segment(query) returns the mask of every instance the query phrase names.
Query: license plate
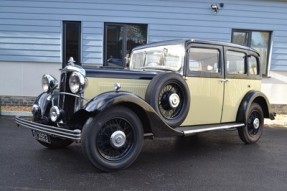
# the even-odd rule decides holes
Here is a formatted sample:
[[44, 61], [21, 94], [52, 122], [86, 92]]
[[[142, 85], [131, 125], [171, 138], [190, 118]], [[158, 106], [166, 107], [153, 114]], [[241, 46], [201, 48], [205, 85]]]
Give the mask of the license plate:
[[51, 143], [50, 138], [47, 134], [40, 132], [36, 131], [32, 131], [33, 135], [37, 140], [47, 143]]

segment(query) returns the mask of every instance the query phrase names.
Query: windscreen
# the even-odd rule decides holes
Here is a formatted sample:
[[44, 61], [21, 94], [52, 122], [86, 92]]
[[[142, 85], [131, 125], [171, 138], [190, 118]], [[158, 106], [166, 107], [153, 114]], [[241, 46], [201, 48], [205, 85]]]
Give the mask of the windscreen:
[[165, 46], [149, 47], [133, 51], [130, 62], [130, 69], [140, 69], [138, 70], [147, 69], [153, 69], [164, 70], [179, 71], [182, 69], [184, 58], [184, 47], [181, 45], [167, 45]]

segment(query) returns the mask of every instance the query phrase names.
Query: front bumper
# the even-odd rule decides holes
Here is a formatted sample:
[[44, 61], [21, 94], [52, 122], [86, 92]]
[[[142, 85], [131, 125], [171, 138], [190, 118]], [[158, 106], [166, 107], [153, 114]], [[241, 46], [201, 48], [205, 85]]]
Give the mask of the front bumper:
[[81, 130], [77, 129], [73, 130], [65, 129], [57, 127], [46, 125], [30, 121], [31, 120], [24, 119], [24, 118], [20, 116], [16, 116], [16, 121], [17, 125], [21, 126], [40, 132], [45, 133], [49, 135], [54, 136], [61, 138], [69, 139], [75, 141], [80, 141], [81, 139]]

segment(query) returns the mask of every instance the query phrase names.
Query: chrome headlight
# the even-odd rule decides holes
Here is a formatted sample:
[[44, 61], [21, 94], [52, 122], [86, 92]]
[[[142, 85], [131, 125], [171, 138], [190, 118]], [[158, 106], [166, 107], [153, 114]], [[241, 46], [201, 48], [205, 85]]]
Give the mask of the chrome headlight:
[[85, 84], [86, 80], [85, 78], [81, 73], [77, 72], [73, 72], [70, 77], [69, 80], [69, 86], [72, 93], [77, 93], [81, 90], [84, 89], [86, 82]]
[[44, 91], [45, 92], [49, 92], [55, 89], [58, 85], [58, 81], [53, 76], [46, 74], [44, 76], [43, 74], [42, 81], [42, 87]]

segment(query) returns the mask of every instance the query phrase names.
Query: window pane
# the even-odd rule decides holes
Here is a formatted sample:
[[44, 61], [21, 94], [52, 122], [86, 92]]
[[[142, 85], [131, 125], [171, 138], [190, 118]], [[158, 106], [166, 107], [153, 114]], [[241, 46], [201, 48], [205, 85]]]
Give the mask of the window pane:
[[248, 40], [249, 36], [248, 38], [249, 35], [248, 34], [250, 33], [246, 32], [233, 32], [232, 42], [236, 44], [242, 45], [244, 46], [248, 46]]
[[63, 67], [66, 65], [70, 57], [73, 57], [76, 62], [76, 64], [80, 64], [81, 60], [80, 56], [81, 36], [81, 22], [64, 21], [63, 24], [64, 30], [63, 28], [63, 33], [64, 39], [63, 37], [64, 42], [63, 43]]
[[226, 55], [227, 59], [226, 65], [227, 73], [230, 74], [246, 74], [245, 65], [245, 57], [246, 57], [245, 53], [232, 51], [228, 51]]
[[257, 50], [260, 54], [260, 60], [262, 68], [262, 73], [265, 74], [266, 74], [267, 71], [268, 55], [269, 44], [270, 34], [269, 32], [252, 32], [251, 45], [251, 47]]
[[147, 29], [146, 25], [127, 25], [127, 54], [130, 54], [132, 49], [136, 47], [137, 46], [142, 45], [147, 43]]
[[123, 26], [115, 25], [108, 25], [106, 31], [107, 29], [106, 38], [106, 61], [108, 66], [117, 67], [122, 67], [123, 65], [123, 57], [122, 53], [123, 49], [123, 34], [124, 36], [123, 30], [124, 32], [124, 28]]
[[166, 46], [161, 46], [145, 48], [136, 50], [133, 52], [130, 63], [130, 68], [135, 69], [143, 69], [147, 68], [160, 69], [166, 69], [174, 71], [178, 71], [182, 69], [183, 64], [184, 60], [184, 47], [181, 45], [164, 45]]
[[107, 66], [118, 67], [123, 67], [127, 65], [128, 63], [128, 58], [131, 52], [131, 50], [137, 46], [141, 45], [146, 44], [147, 40], [147, 25], [143, 24], [130, 24], [113, 23], [109, 24], [106, 24], [105, 27], [106, 32], [105, 41], [105, 46], [106, 50], [105, 55], [105, 62]]
[[257, 59], [253, 56], [252, 55], [249, 59], [248, 66], [249, 74], [253, 75], [257, 75], [258, 73], [258, 66]]
[[189, 51], [189, 70], [192, 71], [198, 71], [214, 73], [218, 73], [220, 72], [219, 63], [219, 50], [214, 49], [198, 48], [191, 48]]

